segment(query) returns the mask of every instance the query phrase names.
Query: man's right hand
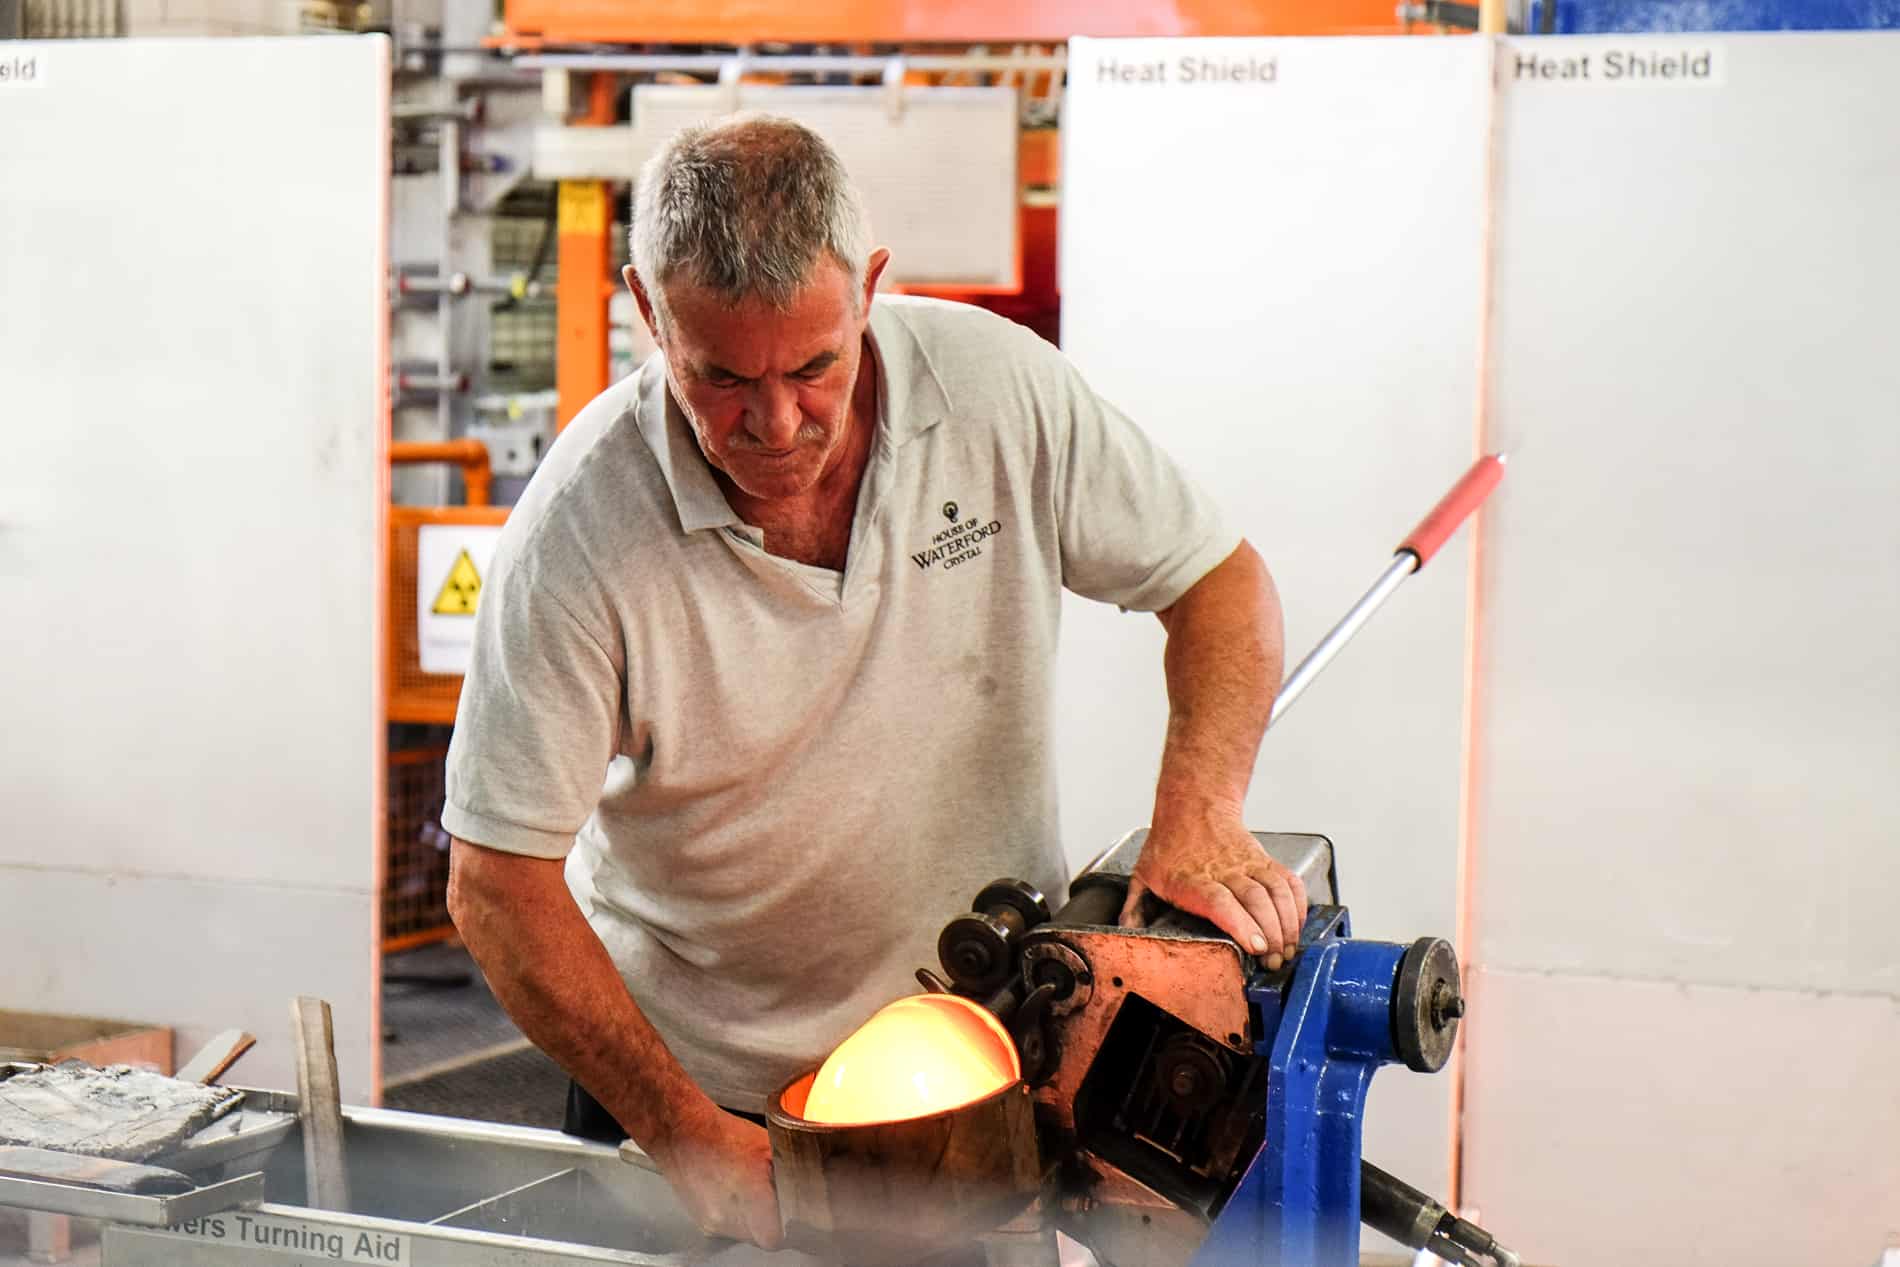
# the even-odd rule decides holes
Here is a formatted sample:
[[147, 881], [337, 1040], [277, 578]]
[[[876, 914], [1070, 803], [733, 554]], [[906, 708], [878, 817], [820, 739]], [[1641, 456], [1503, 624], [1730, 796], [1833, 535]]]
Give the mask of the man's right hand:
[[768, 1138], [764, 1129], [722, 1111], [696, 1087], [628, 993], [623, 980], [566, 887], [563, 861], [506, 853], [456, 839], [452, 846], [449, 907], [459, 931], [499, 1001], [524, 1033], [584, 1087], [615, 1089], [620, 1097], [601, 1103], [658, 1165], [695, 1221], [708, 1233], [775, 1247], [782, 1241]]
[[710, 1235], [749, 1241], [769, 1250], [780, 1246], [783, 1236], [773, 1177], [770, 1141], [763, 1127], [725, 1112], [704, 1099], [675, 1119], [664, 1140], [647, 1150], [701, 1230]]

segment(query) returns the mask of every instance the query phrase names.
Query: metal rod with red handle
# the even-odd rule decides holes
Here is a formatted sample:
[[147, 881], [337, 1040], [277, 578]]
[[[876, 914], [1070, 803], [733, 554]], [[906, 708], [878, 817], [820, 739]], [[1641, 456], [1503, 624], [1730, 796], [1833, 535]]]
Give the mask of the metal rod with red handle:
[[1458, 528], [1483, 502], [1503, 477], [1505, 456], [1494, 453], [1478, 460], [1400, 544], [1392, 561], [1366, 593], [1298, 665], [1282, 684], [1271, 711], [1269, 726], [1278, 720], [1312, 681], [1345, 646], [1408, 576], [1423, 568]]

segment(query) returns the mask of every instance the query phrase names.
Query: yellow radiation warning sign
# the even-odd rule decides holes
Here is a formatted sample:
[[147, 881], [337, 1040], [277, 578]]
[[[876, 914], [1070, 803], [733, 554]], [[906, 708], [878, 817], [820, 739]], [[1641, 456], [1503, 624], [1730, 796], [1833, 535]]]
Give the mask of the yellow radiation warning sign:
[[423, 674], [457, 675], [466, 673], [471, 658], [478, 603], [485, 578], [491, 571], [502, 528], [498, 525], [424, 524], [419, 526], [416, 539], [416, 572], [412, 603], [415, 614], [418, 666]]
[[463, 548], [458, 553], [431, 607], [433, 614], [450, 616], [475, 614], [482, 583], [481, 577], [467, 549]]

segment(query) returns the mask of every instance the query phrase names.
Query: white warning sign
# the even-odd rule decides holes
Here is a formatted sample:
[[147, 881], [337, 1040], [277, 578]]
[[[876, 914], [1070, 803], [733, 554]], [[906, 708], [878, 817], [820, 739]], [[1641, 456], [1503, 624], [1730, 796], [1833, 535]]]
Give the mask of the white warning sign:
[[473, 639], [475, 617], [501, 528], [497, 526], [425, 525], [418, 529], [416, 595], [419, 668], [427, 674], [459, 675], [466, 672]]

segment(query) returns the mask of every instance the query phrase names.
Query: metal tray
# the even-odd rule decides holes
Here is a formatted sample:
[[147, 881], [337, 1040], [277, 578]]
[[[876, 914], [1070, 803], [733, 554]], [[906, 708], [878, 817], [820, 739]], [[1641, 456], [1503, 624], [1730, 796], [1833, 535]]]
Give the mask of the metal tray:
[[265, 1176], [260, 1171], [174, 1195], [139, 1195], [108, 1191], [81, 1185], [0, 1176], [0, 1205], [145, 1227], [167, 1227], [241, 1205], [261, 1203], [265, 1194]]
[[[239, 1206], [260, 1204], [266, 1195], [265, 1175], [259, 1170], [205, 1183], [188, 1192], [163, 1196], [115, 1192], [82, 1184], [0, 1175], [0, 1205], [147, 1227], [166, 1227]], [[275, 1147], [297, 1127], [296, 1099], [279, 1093], [239, 1088], [244, 1096], [238, 1107], [198, 1130], [181, 1145], [149, 1160], [149, 1164], [190, 1173], [257, 1159]], [[45, 1067], [31, 1062], [0, 1062], [0, 1079]]]

